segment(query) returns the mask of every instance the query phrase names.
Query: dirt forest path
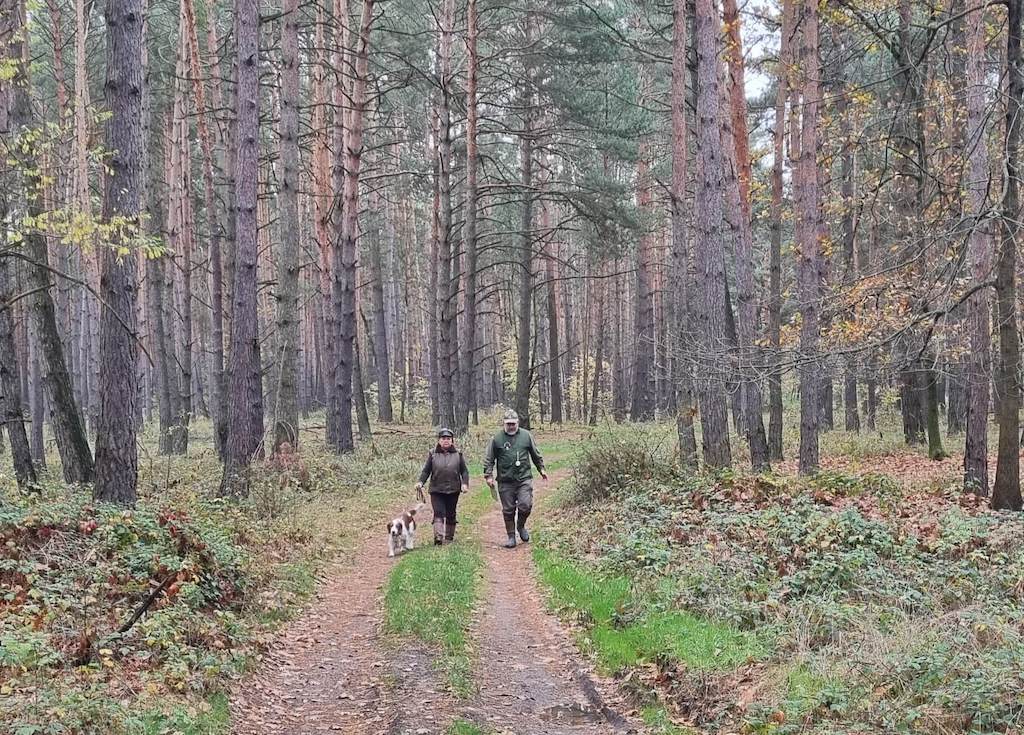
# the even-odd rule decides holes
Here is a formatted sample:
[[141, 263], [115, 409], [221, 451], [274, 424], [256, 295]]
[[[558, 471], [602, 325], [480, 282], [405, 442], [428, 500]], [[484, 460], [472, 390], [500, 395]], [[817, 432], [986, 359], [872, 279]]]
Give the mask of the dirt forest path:
[[316, 733], [344, 733], [348, 735], [399, 735], [418, 732], [441, 733], [448, 727], [451, 697], [444, 693], [433, 671], [431, 655], [416, 644], [394, 649], [386, 648], [381, 637], [382, 592], [394, 560], [386, 557], [384, 533], [366, 532], [354, 558], [329, 569], [315, 601], [303, 615], [284, 629], [257, 673], [240, 686], [232, 697], [233, 735], [312, 735]]
[[[626, 711], [612, 687], [593, 676], [574, 647], [571, 634], [545, 608], [534, 575], [529, 543], [508, 551], [499, 545], [505, 537], [500, 509], [496, 502], [475, 528], [485, 562], [480, 608], [474, 626], [477, 695], [464, 702], [445, 692], [433, 670], [431, 653], [414, 644], [387, 645], [382, 637], [383, 589], [395, 560], [385, 557], [382, 534], [367, 533], [354, 559], [330, 569], [316, 599], [307, 612], [283, 630], [257, 673], [239, 685], [232, 697], [233, 735], [301, 735], [338, 732], [348, 735], [445, 735], [456, 718], [474, 723], [487, 735], [608, 735], [643, 732], [641, 727], [618, 713]], [[418, 543], [423, 544], [429, 535], [429, 512], [422, 520]], [[549, 488], [569, 476], [566, 471], [553, 473]]]
[[[477, 652], [476, 681], [480, 691], [475, 699], [461, 708], [461, 716], [486, 731], [507, 735], [606, 735], [643, 732], [641, 725], [620, 713], [628, 711], [612, 685], [594, 676], [574, 646], [571, 633], [545, 607], [535, 576], [530, 544], [521, 543], [513, 550], [501, 547], [505, 534], [500, 507], [496, 504], [481, 521], [479, 530], [486, 565], [481, 614], [476, 627]], [[535, 481], [535, 494], [542, 495], [570, 476], [567, 471], [553, 472], [549, 483]]]

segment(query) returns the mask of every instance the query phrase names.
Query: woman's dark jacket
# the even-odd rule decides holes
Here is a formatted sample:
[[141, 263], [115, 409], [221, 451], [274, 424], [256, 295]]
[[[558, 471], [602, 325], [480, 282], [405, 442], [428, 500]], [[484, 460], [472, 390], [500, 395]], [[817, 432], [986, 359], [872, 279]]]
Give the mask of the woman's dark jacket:
[[429, 492], [447, 494], [460, 492], [462, 485], [469, 485], [469, 474], [467, 465], [461, 451], [452, 446], [448, 451], [438, 446], [429, 453], [418, 480], [422, 485], [430, 478]]

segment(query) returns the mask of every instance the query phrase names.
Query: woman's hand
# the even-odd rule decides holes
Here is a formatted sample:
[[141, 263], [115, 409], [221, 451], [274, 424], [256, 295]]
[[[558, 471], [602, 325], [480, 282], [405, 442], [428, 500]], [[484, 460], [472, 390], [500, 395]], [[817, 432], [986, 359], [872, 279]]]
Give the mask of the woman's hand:
[[420, 502], [426, 502], [422, 488], [423, 487], [422, 483], [417, 482], [414, 488], [418, 498], [419, 498]]

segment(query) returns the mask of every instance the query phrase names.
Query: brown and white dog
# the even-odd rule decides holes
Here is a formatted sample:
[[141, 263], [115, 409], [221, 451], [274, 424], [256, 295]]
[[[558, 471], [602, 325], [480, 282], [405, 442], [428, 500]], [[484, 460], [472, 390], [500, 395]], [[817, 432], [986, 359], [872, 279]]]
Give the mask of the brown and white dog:
[[404, 550], [413, 550], [415, 545], [416, 513], [425, 505], [421, 503], [415, 507], [394, 518], [387, 524], [388, 532], [388, 556], [392, 557]]

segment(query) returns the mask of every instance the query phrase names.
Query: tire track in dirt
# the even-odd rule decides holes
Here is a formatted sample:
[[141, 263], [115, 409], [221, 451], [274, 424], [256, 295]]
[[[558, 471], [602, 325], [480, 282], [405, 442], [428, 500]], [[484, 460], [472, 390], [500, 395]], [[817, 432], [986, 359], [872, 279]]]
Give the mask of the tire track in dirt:
[[[494, 509], [481, 520], [480, 533], [486, 565], [482, 611], [476, 627], [477, 664], [475, 672], [480, 694], [460, 711], [463, 718], [491, 732], [521, 735], [616, 735], [644, 732], [641, 724], [619, 713], [627, 711], [613, 684], [595, 676], [576, 650], [571, 634], [544, 607], [536, 579], [529, 544], [521, 543], [512, 551], [499, 545], [506, 539], [500, 508]], [[568, 475], [561, 471], [552, 475], [552, 484]]]
[[450, 695], [444, 694], [432, 667], [433, 655], [413, 643], [389, 648], [381, 634], [383, 588], [395, 560], [386, 557], [384, 535], [366, 532], [353, 559], [331, 566], [312, 606], [282, 631], [255, 675], [238, 685], [231, 698], [234, 735], [311, 735], [315, 733], [343, 733], [347, 735], [404, 735], [408, 733], [441, 734], [450, 720]]

